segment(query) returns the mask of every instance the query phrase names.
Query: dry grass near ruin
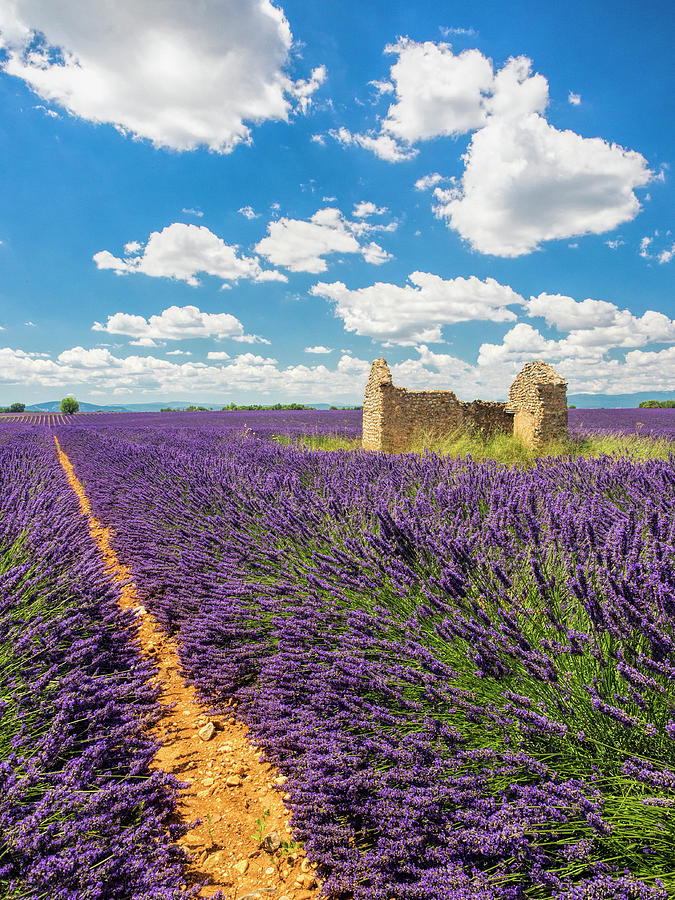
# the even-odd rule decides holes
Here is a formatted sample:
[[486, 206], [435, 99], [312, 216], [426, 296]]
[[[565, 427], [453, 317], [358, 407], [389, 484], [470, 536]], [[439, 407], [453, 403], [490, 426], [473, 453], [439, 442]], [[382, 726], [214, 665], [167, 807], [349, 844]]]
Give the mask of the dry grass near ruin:
[[[452, 457], [470, 457], [476, 460], [492, 460], [507, 465], [532, 465], [539, 459], [550, 457], [570, 456], [575, 457], [595, 457], [603, 455], [616, 455], [627, 456], [633, 459], [666, 459], [675, 452], [675, 445], [672, 441], [636, 435], [606, 433], [551, 442], [537, 449], [530, 449], [514, 436], [500, 432], [485, 436], [478, 431], [459, 427], [449, 434], [429, 429], [418, 431], [413, 437], [409, 451], [419, 453], [433, 452]], [[299, 436], [280, 435], [275, 438], [278, 442], [308, 450], [361, 450], [361, 439], [324, 434], [306, 434]]]

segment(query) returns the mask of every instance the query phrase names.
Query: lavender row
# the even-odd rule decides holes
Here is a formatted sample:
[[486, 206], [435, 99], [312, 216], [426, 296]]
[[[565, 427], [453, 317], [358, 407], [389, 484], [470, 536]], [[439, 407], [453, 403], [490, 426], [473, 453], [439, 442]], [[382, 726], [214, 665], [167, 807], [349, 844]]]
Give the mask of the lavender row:
[[115, 527], [118, 551], [131, 563], [147, 604], [180, 642], [183, 665], [204, 696], [217, 707], [233, 696], [265, 752], [288, 774], [295, 831], [321, 866], [330, 896], [385, 900], [484, 898], [656, 898], [675, 894], [675, 518], [674, 459], [637, 464], [624, 459], [544, 460], [528, 471], [430, 456], [303, 452], [251, 438], [215, 436], [212, 430], [139, 430], [135, 435], [72, 429], [63, 437], [99, 515]]
[[158, 717], [157, 691], [149, 682], [153, 673], [137, 651], [131, 614], [118, 610], [119, 589], [105, 573], [76, 498], [58, 462], [52, 439], [18, 431], [0, 447], [0, 897], [64, 900], [166, 900], [186, 895], [180, 891], [182, 856], [170, 839], [170, 820], [175, 807], [176, 783], [171, 777], [148, 770], [157, 747], [146, 733]]

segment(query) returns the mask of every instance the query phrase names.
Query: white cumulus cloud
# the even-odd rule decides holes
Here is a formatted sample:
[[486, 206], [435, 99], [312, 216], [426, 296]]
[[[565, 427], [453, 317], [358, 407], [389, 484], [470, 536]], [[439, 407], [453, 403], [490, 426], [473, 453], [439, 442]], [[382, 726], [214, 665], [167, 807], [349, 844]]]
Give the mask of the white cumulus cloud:
[[465, 168], [460, 187], [446, 191], [436, 188], [436, 214], [442, 218], [478, 251], [499, 256], [516, 257], [538, 249], [542, 241], [608, 231], [635, 217], [641, 208], [634, 190], [650, 181], [651, 173], [643, 156], [598, 138], [584, 138], [571, 131], [558, 131], [537, 113], [514, 119], [496, 117], [474, 134], [465, 156]]
[[466, 50], [456, 56], [448, 43], [418, 42], [402, 37], [397, 43], [387, 46], [384, 51], [397, 57], [390, 71], [395, 97], [377, 131], [353, 133], [344, 128], [331, 132], [332, 136], [345, 145], [358, 144], [392, 163], [411, 158], [417, 153], [415, 143], [440, 137], [454, 137], [481, 128], [490, 115], [506, 113], [511, 116], [525, 111], [544, 110], [548, 99], [548, 84], [541, 75], [531, 75], [529, 60], [525, 57], [511, 58], [495, 76], [491, 61], [476, 49]]
[[313, 346], [305, 347], [304, 350], [305, 353], [314, 354], [328, 354], [333, 352], [333, 348], [326, 347], [322, 345]]
[[155, 146], [187, 151], [202, 145], [224, 154], [240, 143], [250, 141], [251, 124], [270, 119], [287, 120], [293, 108], [305, 111], [326, 73], [320, 66], [307, 79], [293, 82], [286, 72], [292, 45], [292, 32], [283, 11], [269, 0], [202, 0], [197, 4], [182, 0], [159, 3], [152, 0], [124, 0], [84, 3], [79, 0], [13, 0], [0, 4], [0, 49], [4, 51], [3, 71], [25, 81], [43, 100], [60, 105], [73, 115], [95, 123], [110, 123], [123, 133], [150, 140]]
[[256, 281], [287, 281], [286, 276], [276, 271], [262, 269], [258, 258], [239, 255], [237, 246], [226, 243], [205, 226], [180, 223], [174, 223], [159, 231], [151, 234], [144, 246], [137, 241], [130, 242], [125, 247], [126, 254], [122, 259], [105, 250], [96, 253], [93, 258], [99, 269], [111, 269], [118, 274], [142, 273], [152, 277], [166, 277], [184, 281], [193, 286], [200, 284], [197, 275], [201, 273], [218, 277], [226, 281], [235, 281], [244, 278]]
[[659, 311], [648, 310], [638, 317], [626, 309], [621, 309], [611, 302], [587, 298], [580, 302], [564, 295], [543, 293], [527, 302], [527, 315], [543, 317], [547, 323], [562, 332], [568, 332], [567, 338], [560, 342], [557, 355], [572, 353], [577, 349], [586, 353], [594, 348], [592, 352], [602, 354], [614, 348], [634, 348], [656, 343], [675, 343], [675, 321]]
[[136, 344], [140, 341], [149, 342], [140, 345], [151, 347], [156, 340], [181, 340], [191, 338], [227, 338], [252, 342], [256, 340], [255, 336], [245, 334], [242, 323], [234, 316], [228, 313], [204, 313], [197, 306], [188, 305], [182, 307], [172, 306], [162, 311], [161, 315], [152, 315], [147, 319], [140, 315], [118, 312], [108, 317], [106, 323], [95, 322], [91, 330], [134, 337]]
[[[187, 360], [178, 362], [150, 355], [119, 356], [99, 347], [91, 351], [80, 346], [63, 351], [53, 360], [8, 347], [0, 348], [0, 386], [52, 388], [78, 395], [162, 398], [190, 395], [216, 404], [224, 398], [271, 397], [276, 400], [360, 402], [371, 363], [345, 351], [334, 366], [295, 364], [282, 366], [274, 359], [247, 352], [229, 359], [218, 356], [206, 363]], [[454, 390], [461, 399], [506, 399], [508, 387], [524, 362], [547, 353], [553, 344], [524, 322], [509, 330], [504, 341], [505, 350], [499, 350], [500, 345], [484, 345], [475, 364], [444, 353], [434, 353], [425, 345], [417, 346], [415, 355], [391, 366], [395, 383], [408, 388], [437, 388]], [[568, 380], [570, 392], [623, 393], [637, 391], [669, 390], [675, 381], [675, 345], [661, 350], [634, 349], [618, 357], [571, 355], [556, 360], [556, 368]], [[497, 353], [488, 351], [490, 347], [497, 347]]]
[[403, 37], [396, 43], [385, 48], [385, 52], [398, 57], [390, 69], [390, 78], [395, 88], [396, 101], [390, 106], [381, 126], [382, 132], [406, 144], [443, 135], [448, 136], [461, 134], [481, 126], [486, 118], [482, 99], [493, 86], [492, 64], [477, 50], [466, 50], [455, 56], [449, 44], [428, 42], [419, 43]]
[[442, 340], [441, 327], [471, 320], [516, 321], [516, 316], [509, 306], [525, 304], [524, 299], [510, 288], [490, 278], [481, 281], [474, 276], [444, 280], [438, 275], [422, 272], [413, 272], [404, 286], [379, 282], [364, 288], [350, 290], [341, 282], [328, 283], [320, 282], [311, 288], [311, 294], [335, 303], [335, 315], [343, 320], [345, 330], [387, 342], [405, 345]]
[[[548, 103], [548, 82], [543, 75], [533, 72], [531, 60], [524, 56], [512, 57], [497, 71], [490, 60], [474, 48], [455, 55], [450, 44], [402, 38], [385, 50], [397, 57], [389, 72], [395, 98], [376, 129], [357, 134], [341, 127], [331, 135], [344, 145], [359, 145], [394, 163], [415, 156], [418, 142], [474, 132], [464, 158], [462, 179], [450, 179], [450, 187], [442, 188], [440, 172], [417, 179], [417, 190], [434, 189], [434, 213], [481, 253], [513, 258], [537, 250], [543, 242], [611, 230], [637, 216], [641, 205], [634, 191], [656, 177], [642, 155], [599, 138], [585, 138], [572, 131], [559, 131], [544, 118]], [[569, 94], [570, 103], [580, 103], [579, 95]]]
[[317, 211], [308, 221], [283, 217], [268, 223], [268, 235], [256, 245], [255, 250], [273, 264], [290, 270], [316, 273], [325, 272], [328, 266], [324, 257], [335, 253], [360, 254], [367, 262], [378, 265], [390, 258], [389, 254], [374, 242], [360, 243], [359, 238], [374, 229], [366, 223], [349, 221], [337, 208], [329, 207]]
[[[639, 387], [612, 387], [606, 379], [614, 372], [617, 378], [630, 360], [649, 359], [675, 359], [669, 352], [662, 356], [660, 351], [640, 351], [645, 357], [635, 356], [636, 349], [656, 344], [675, 344], [675, 321], [659, 311], [647, 310], [640, 317], [609, 302], [588, 298], [581, 301], [563, 295], [542, 293], [526, 302], [526, 314], [531, 317], [544, 319], [546, 324], [565, 334], [561, 339], [546, 338], [535, 326], [520, 321], [508, 331], [499, 344], [483, 343], [479, 349], [478, 366], [496, 368], [517, 367], [536, 357], [555, 362], [561, 372], [577, 380], [575, 391], [589, 390], [616, 393], [643, 389]], [[622, 362], [619, 354], [629, 350]]]

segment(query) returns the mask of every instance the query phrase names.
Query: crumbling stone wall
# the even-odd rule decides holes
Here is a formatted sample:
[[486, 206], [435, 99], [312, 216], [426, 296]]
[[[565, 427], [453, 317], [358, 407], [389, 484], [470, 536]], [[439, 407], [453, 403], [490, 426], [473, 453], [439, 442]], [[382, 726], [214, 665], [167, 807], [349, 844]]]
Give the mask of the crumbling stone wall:
[[549, 365], [541, 362], [529, 363], [514, 381], [508, 403], [476, 400], [470, 403], [459, 401], [453, 391], [413, 391], [394, 386], [386, 360], [379, 358], [373, 362], [364, 397], [362, 445], [364, 449], [405, 452], [420, 432], [449, 433], [461, 426], [476, 427], [487, 435], [497, 431], [517, 434], [530, 447], [567, 433], [566, 384]]
[[514, 413], [514, 423], [513, 434], [528, 446], [535, 448], [552, 440], [561, 439], [567, 435], [568, 418], [566, 393], [567, 384], [551, 365], [539, 360], [525, 365], [512, 384], [506, 408]]
[[392, 385], [392, 377], [385, 359], [379, 358], [373, 361], [369, 378], [365, 391], [363, 411], [362, 442], [363, 449], [374, 450], [382, 450], [382, 430], [385, 417], [384, 400], [386, 387]]

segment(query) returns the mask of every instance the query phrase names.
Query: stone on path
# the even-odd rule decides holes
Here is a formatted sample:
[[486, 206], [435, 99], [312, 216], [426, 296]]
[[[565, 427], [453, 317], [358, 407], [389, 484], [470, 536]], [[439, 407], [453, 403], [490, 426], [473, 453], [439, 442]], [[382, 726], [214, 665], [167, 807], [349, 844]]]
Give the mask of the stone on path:
[[209, 722], [201, 728], [200, 728], [198, 733], [200, 738], [204, 741], [208, 741], [212, 739], [216, 731], [215, 726], [212, 722]]

